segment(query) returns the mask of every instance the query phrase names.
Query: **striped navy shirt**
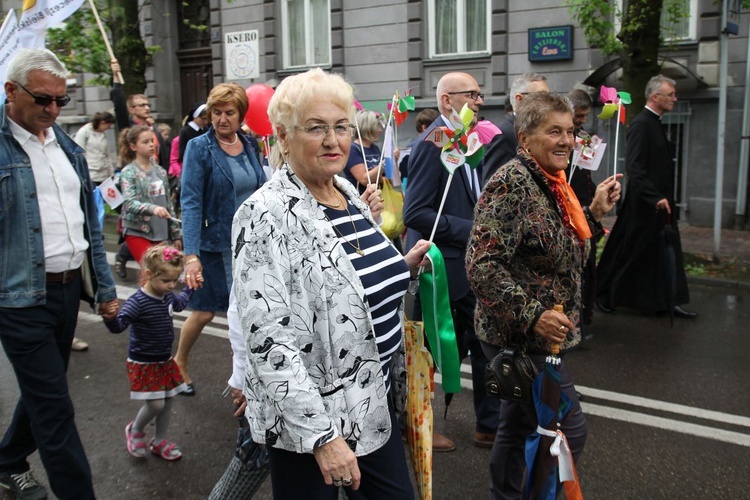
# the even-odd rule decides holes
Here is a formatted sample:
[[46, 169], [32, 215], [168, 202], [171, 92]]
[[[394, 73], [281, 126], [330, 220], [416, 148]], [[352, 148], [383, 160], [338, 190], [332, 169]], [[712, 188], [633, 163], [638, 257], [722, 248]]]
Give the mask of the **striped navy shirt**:
[[116, 317], [112, 320], [104, 321], [107, 328], [114, 333], [120, 333], [130, 326], [130, 332], [128, 352], [129, 359], [140, 362], [160, 362], [167, 361], [171, 356], [174, 337], [173, 312], [183, 311], [194, 293], [192, 289], [185, 287], [179, 295], [170, 292], [163, 297], [157, 297], [149, 294], [142, 287], [129, 297]]
[[[326, 215], [333, 225], [341, 243], [356, 271], [365, 291], [365, 297], [371, 313], [379, 356], [387, 390], [390, 390], [390, 368], [392, 355], [397, 350], [402, 339], [401, 327], [398, 310], [408, 286], [410, 274], [403, 257], [361, 214], [354, 205], [348, 202], [349, 215], [346, 210], [336, 210], [321, 204]], [[357, 244], [365, 254], [361, 257], [355, 249]]]

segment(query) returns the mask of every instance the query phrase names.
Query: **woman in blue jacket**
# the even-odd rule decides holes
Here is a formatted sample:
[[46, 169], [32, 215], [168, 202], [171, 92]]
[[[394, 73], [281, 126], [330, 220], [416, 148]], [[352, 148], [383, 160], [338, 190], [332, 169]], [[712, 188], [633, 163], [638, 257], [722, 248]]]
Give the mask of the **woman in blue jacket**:
[[[195, 389], [188, 371], [188, 356], [204, 326], [211, 321], [216, 311], [227, 311], [230, 303], [230, 287], [232, 278], [231, 237], [232, 217], [241, 204], [266, 181], [259, 161], [257, 145], [239, 130], [248, 107], [248, 101], [244, 89], [235, 83], [222, 83], [212, 89], [207, 100], [207, 110], [212, 126], [206, 133], [189, 141], [184, 155], [181, 192], [184, 252], [186, 256], [185, 283], [197, 291], [188, 305], [194, 311], [182, 327], [175, 359], [188, 386], [183, 395], [195, 395]], [[199, 289], [198, 278], [204, 278], [203, 286]]]

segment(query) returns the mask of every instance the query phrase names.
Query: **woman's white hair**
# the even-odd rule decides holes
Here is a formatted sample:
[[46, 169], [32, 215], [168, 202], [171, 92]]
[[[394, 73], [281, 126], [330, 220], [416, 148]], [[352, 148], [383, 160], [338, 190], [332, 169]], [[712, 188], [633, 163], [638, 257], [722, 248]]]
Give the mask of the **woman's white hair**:
[[33, 70], [38, 70], [47, 72], [58, 78], [66, 79], [70, 73], [67, 69], [54, 53], [47, 49], [43, 48], [25, 48], [19, 50], [12, 59], [8, 67], [7, 80], [13, 81], [23, 85], [28, 84], [28, 75]]
[[[280, 83], [270, 101], [267, 110], [269, 119], [278, 137], [280, 131], [285, 132], [288, 138], [293, 137], [295, 133], [294, 125], [299, 125], [301, 119], [313, 103], [326, 102], [338, 107], [345, 111], [349, 120], [353, 122], [355, 110], [353, 92], [352, 88], [341, 76], [325, 72], [319, 68], [314, 68], [305, 72], [288, 77]], [[285, 160], [282, 150], [283, 146], [279, 140], [272, 149], [270, 160], [271, 165], [282, 166]]]

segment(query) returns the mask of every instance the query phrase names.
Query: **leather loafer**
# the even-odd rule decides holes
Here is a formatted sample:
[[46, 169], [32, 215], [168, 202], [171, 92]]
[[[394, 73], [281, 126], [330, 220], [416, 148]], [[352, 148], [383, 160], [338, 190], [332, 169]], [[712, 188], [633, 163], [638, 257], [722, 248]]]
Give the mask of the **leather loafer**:
[[606, 306], [599, 302], [595, 302], [595, 305], [597, 309], [604, 313], [609, 314], [616, 314], [614, 309]]
[[194, 384], [192, 383], [188, 383], [185, 390], [180, 393], [181, 395], [188, 396], [195, 396], [196, 392], [195, 391]]
[[683, 309], [679, 306], [676, 306], [673, 311], [675, 317], [677, 317], [687, 319], [693, 319], [697, 318], [698, 314], [696, 313], [687, 311]]
[[435, 431], [433, 434], [433, 443], [432, 447], [434, 452], [450, 452], [456, 449], [455, 445], [452, 440], [441, 434]]
[[475, 446], [482, 448], [492, 448], [494, 444], [495, 438], [495, 433], [489, 433], [473, 432], [473, 441]]

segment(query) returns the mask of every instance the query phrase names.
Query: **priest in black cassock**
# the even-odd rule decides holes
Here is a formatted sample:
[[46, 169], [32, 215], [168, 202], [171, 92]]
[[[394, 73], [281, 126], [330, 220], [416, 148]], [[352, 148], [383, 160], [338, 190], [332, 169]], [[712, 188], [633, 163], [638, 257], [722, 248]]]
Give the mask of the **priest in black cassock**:
[[[618, 218], [607, 241], [598, 268], [597, 304], [603, 312], [613, 312], [617, 306], [631, 307], [649, 313], [668, 312], [671, 307], [676, 317], [694, 318], [697, 314], [681, 309], [681, 305], [689, 302], [689, 297], [674, 203], [674, 179], [675, 167], [673, 146], [668, 140], [660, 122], [662, 114], [672, 110], [677, 100], [674, 80], [657, 74], [646, 86], [647, 106], [631, 123], [628, 133], [628, 147], [626, 164], [627, 182], [626, 195]], [[673, 228], [674, 265], [666, 269], [663, 241], [659, 238], [666, 223]]]

